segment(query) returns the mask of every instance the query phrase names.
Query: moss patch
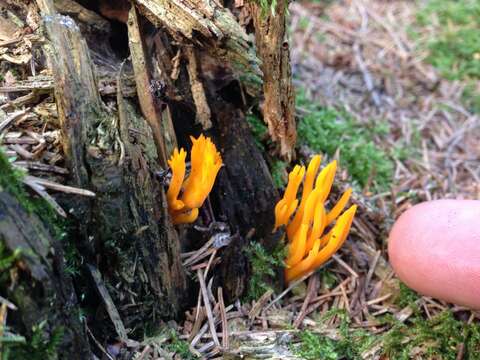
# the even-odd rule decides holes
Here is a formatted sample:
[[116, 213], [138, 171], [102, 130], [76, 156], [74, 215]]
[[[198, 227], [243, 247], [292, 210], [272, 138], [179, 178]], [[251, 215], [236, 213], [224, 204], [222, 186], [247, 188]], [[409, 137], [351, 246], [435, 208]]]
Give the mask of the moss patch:
[[457, 320], [450, 311], [446, 311], [429, 320], [417, 315], [405, 323], [401, 323], [390, 317], [385, 321], [393, 324], [392, 328], [382, 336], [383, 349], [382, 354], [394, 359], [405, 360], [411, 359], [416, 354], [421, 354], [427, 358], [436, 358], [448, 360], [455, 360], [462, 343], [466, 346], [466, 351], [464, 359], [471, 360], [476, 359], [480, 350], [480, 329], [478, 324], [467, 324], [463, 321]]
[[249, 278], [248, 289], [245, 298], [246, 301], [250, 301], [255, 300], [262, 296], [268, 290], [272, 289], [271, 284], [276, 283], [275, 278], [278, 274], [278, 269], [284, 267], [284, 260], [286, 253], [286, 248], [280, 243], [276, 249], [270, 253], [259, 243], [253, 241], [245, 250], [251, 265], [251, 274]]
[[0, 338], [3, 346], [2, 351], [3, 349], [1, 360], [55, 360], [59, 359], [57, 350], [62, 341], [64, 334], [64, 330], [61, 328], [54, 329], [49, 336], [47, 331], [45, 331], [46, 321], [44, 321], [32, 328], [32, 335], [27, 339], [21, 336], [17, 336]]
[[387, 123], [374, 124], [370, 127], [360, 124], [345, 110], [321, 106], [307, 99], [303, 92], [299, 92], [297, 96], [297, 103], [306, 113], [300, 120], [297, 127], [298, 135], [298, 145], [306, 145], [318, 153], [333, 156], [337, 150], [340, 151], [340, 165], [347, 169], [354, 182], [362, 187], [371, 184], [374, 190], [386, 190], [390, 186], [393, 175], [393, 163], [388, 153], [374, 143], [374, 135], [386, 135], [389, 131]]
[[[465, 106], [472, 112], [480, 113], [480, 89], [477, 84], [480, 77], [480, 0], [447, 1], [443, 0], [428, 0], [422, 8], [418, 11], [416, 24], [411, 31], [412, 36], [418, 39], [417, 43], [419, 48], [428, 51], [427, 61], [437, 68], [441, 75], [449, 80], [461, 80], [466, 81], [467, 85], [462, 95]], [[432, 35], [428, 39], [423, 36], [426, 28], [432, 29]]]
[[322, 319], [323, 322], [334, 316], [339, 316], [341, 320], [338, 330], [339, 334], [339, 340], [334, 340], [325, 336], [306, 331], [300, 333], [301, 344], [293, 350], [303, 359], [311, 360], [324, 359], [328, 360], [345, 359], [362, 359], [361, 354], [373, 345], [377, 340], [374, 336], [363, 330], [358, 330], [350, 331], [349, 327], [350, 323], [348, 315], [345, 311], [334, 309], [326, 314]]
[[418, 25], [422, 27], [429, 26], [435, 28], [435, 36], [420, 45], [429, 49], [429, 55], [427, 60], [439, 70], [443, 76], [450, 80], [480, 78], [480, 0], [449, 1], [441, 0], [429, 0], [424, 7], [421, 8], [417, 15], [417, 19]]

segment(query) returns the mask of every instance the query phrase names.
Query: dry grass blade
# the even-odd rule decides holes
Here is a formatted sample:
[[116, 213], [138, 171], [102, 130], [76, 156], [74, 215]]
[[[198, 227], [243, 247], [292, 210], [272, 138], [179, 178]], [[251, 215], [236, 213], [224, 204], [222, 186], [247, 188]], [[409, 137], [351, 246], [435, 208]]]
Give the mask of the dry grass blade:
[[318, 277], [319, 276], [315, 275], [309, 278], [309, 279], [307, 291], [305, 298], [300, 311], [298, 315], [293, 324], [294, 328], [298, 328], [301, 324], [307, 314], [307, 310], [309, 305], [318, 291]]
[[228, 326], [224, 300], [223, 295], [223, 290], [220, 286], [218, 289], [218, 302], [220, 307], [219, 308], [222, 325], [222, 347], [224, 350], [229, 348]]
[[0, 303], [5, 304], [9, 309], [13, 310], [17, 310], [17, 307], [12, 302], [5, 298], [1, 296], [0, 297]]
[[24, 180], [28, 182], [43, 186], [43, 187], [62, 192], [67, 193], [90, 197], [96, 197], [95, 193], [91, 191], [70, 186], [63, 185], [55, 182], [28, 175]]
[[8, 115], [6, 119], [1, 122], [0, 123], [0, 135], [4, 129], [10, 124], [20, 118], [26, 114], [30, 111], [30, 108], [26, 108], [26, 109], [15, 112], [11, 114]]
[[60, 205], [56, 202], [54, 198], [49, 195], [45, 190], [45, 187], [34, 181], [33, 181], [27, 177], [23, 178], [23, 182], [31, 188], [39, 195], [48, 203], [52, 206], [52, 207], [59, 215], [63, 217], [67, 217], [67, 215]]
[[203, 272], [199, 269], [197, 272], [197, 276], [199, 281], [202, 294], [203, 301], [207, 315], [208, 322], [210, 329], [211, 334], [214, 341], [217, 346], [220, 347], [220, 343], [216, 331], [215, 323], [212, 312], [212, 308], [209, 299], [207, 289]]

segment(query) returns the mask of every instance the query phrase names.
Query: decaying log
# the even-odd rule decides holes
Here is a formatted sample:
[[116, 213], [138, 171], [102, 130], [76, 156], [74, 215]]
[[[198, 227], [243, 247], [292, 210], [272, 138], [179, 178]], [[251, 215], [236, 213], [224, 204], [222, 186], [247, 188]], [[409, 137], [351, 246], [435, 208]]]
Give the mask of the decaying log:
[[[154, 317], [176, 316], [181, 307], [186, 288], [185, 274], [181, 264], [179, 242], [177, 234], [166, 211], [167, 207], [165, 193], [153, 179], [152, 173], [160, 169], [156, 163], [157, 156], [153, 151], [153, 138], [151, 130], [145, 120], [135, 112], [133, 105], [128, 101], [123, 99], [120, 91], [117, 97], [119, 116], [120, 137], [125, 149], [124, 176], [125, 187], [129, 195], [127, 203], [129, 210], [129, 223], [123, 219], [129, 226], [131, 237], [130, 241], [134, 241], [138, 253], [142, 260], [137, 274], [146, 273], [150, 288], [144, 290], [142, 300], [148, 299], [154, 295], [153, 300], [159, 302], [152, 305]], [[134, 261], [134, 252], [129, 261], [133, 267]]]
[[10, 251], [20, 251], [24, 265], [18, 269], [17, 280], [9, 286], [1, 287], [2, 294], [13, 302], [18, 309], [9, 314], [7, 325], [12, 326], [13, 330], [25, 330], [27, 335], [31, 335], [32, 327], [46, 321], [43, 331], [50, 335], [56, 330], [62, 329], [64, 334], [63, 339], [58, 349], [59, 357], [77, 360], [91, 359], [92, 355], [83, 325], [80, 321], [80, 310], [71, 279], [67, 274], [61, 240], [52, 236], [48, 227], [34, 214], [27, 212], [14, 197], [5, 191], [0, 191], [0, 242], [4, 242]]
[[[48, 75], [36, 75], [38, 76], [31, 77], [26, 80], [20, 80], [11, 86], [0, 87], [0, 92], [6, 93], [17, 92], [34, 91], [40, 93], [54, 90], [54, 80], [52, 76]], [[117, 90], [116, 78], [101, 76], [98, 79], [98, 90], [101, 96], [110, 95], [115, 95]], [[131, 97], [136, 96], [136, 89], [134, 80], [132, 76], [125, 76], [122, 78], [123, 90], [124, 96]]]
[[276, 246], [280, 240], [272, 231], [274, 223], [274, 207], [278, 199], [278, 193], [275, 187], [266, 163], [254, 140], [245, 118], [244, 113], [232, 104], [219, 99], [215, 101], [211, 98], [210, 102], [214, 116], [215, 140], [221, 150], [223, 161], [227, 165], [220, 171], [217, 182], [211, 197], [213, 205], [222, 220], [228, 221], [233, 233], [238, 232], [240, 236], [234, 239], [222, 255], [222, 286], [226, 293], [229, 300], [237, 298], [243, 294], [246, 289], [249, 275], [249, 266], [245, 251], [251, 239], [246, 237], [254, 228], [254, 234], [252, 238], [270, 250]]
[[199, 77], [199, 69], [197, 57], [195, 49], [191, 47], [186, 47], [184, 50], [188, 63], [187, 65], [187, 69], [189, 77], [191, 89], [191, 93], [195, 104], [196, 110], [197, 120], [201, 124], [203, 129], [206, 130], [210, 129], [212, 127], [211, 118], [211, 111], [209, 106], [207, 100], [204, 87]]
[[231, 12], [215, 1], [169, 0], [134, 0], [142, 14], [158, 27], [165, 27], [174, 38], [184, 40], [197, 49], [209, 52], [212, 56], [220, 61], [230, 63], [238, 76], [243, 82], [248, 92], [255, 96], [259, 94], [261, 79], [261, 73], [253, 45], [245, 31], [239, 24]]
[[168, 156], [162, 129], [162, 112], [161, 105], [154, 96], [154, 92], [152, 88], [151, 73], [151, 66], [145, 54], [145, 46], [143, 38], [136, 8], [132, 7], [129, 13], [128, 23], [127, 21], [129, 40], [129, 44], [133, 67], [135, 75], [138, 97], [143, 115], [151, 127], [159, 156], [160, 165], [165, 169], [167, 166], [167, 160]]
[[280, 144], [280, 155], [288, 160], [292, 159], [296, 140], [295, 107], [295, 97], [291, 74], [289, 46], [286, 36], [286, 20], [287, 1], [277, 1], [273, 12], [263, 10], [258, 2], [251, 2], [250, 6], [254, 22], [257, 51], [262, 63], [264, 100], [263, 107], [263, 117], [268, 126], [270, 137]]
[[[163, 190], [153, 179], [152, 174], [160, 170], [159, 163], [165, 164], [165, 151], [155, 146], [152, 130], [147, 123], [123, 97], [123, 92], [119, 88], [123, 77], [119, 73], [117, 81], [119, 117], [107, 110], [98, 93], [95, 73], [87, 45], [74, 21], [68, 17], [46, 12], [45, 26], [49, 41], [47, 49], [55, 82], [55, 94], [63, 137], [63, 145], [72, 181], [77, 186], [94, 191], [97, 195], [95, 201], [76, 201], [68, 206], [79, 225], [78, 247], [88, 264], [99, 269], [104, 278], [96, 277], [93, 282], [110, 318], [118, 320], [117, 309], [125, 328], [134, 328], [137, 323], [155, 322], [161, 319], [174, 317], [181, 308], [181, 297], [185, 288], [185, 280], [180, 261], [178, 240], [166, 213], [165, 196]], [[52, 11], [50, 0], [40, 0], [42, 11]], [[119, 338], [124, 339], [122, 326], [115, 326]], [[112, 299], [102, 296], [106, 288]], [[141, 306], [130, 306], [142, 302]]]
[[102, 17], [96, 13], [92, 11], [85, 8], [78, 3], [72, 0], [55, 0], [54, 3], [56, 11], [64, 15], [66, 15], [73, 18], [79, 25], [88, 28], [81, 32], [85, 36], [86, 32], [90, 33], [91, 32], [104, 35], [110, 31], [110, 23]]

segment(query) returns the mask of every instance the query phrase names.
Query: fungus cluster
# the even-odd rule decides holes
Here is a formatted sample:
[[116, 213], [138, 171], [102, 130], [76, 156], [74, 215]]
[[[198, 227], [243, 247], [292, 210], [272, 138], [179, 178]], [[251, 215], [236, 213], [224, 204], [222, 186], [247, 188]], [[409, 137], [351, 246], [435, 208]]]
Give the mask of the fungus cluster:
[[193, 144], [191, 152], [191, 171], [187, 179], [184, 181], [186, 170], [186, 153], [184, 149], [175, 149], [171, 157], [168, 161], [169, 166], [172, 172], [172, 178], [167, 193], [167, 200], [171, 216], [174, 224], [191, 223], [197, 219], [199, 210], [213, 187], [217, 175], [222, 165], [222, 158], [210, 138], [200, 135], [197, 139], [190, 137]]
[[[335, 176], [337, 165], [336, 160], [330, 163], [317, 175], [321, 161], [321, 155], [315, 155], [305, 170], [305, 166], [296, 165], [289, 175], [288, 184], [283, 197], [275, 206], [275, 229], [281, 226], [286, 226], [286, 231], [289, 242], [288, 254], [285, 262], [287, 267], [285, 273], [286, 281], [290, 282], [317, 268], [326, 262], [342, 245], [347, 238], [356, 210], [357, 206], [353, 205], [341, 214], [347, 204], [352, 192], [351, 188], [346, 190], [335, 205], [327, 212], [325, 208], [325, 202], [330, 192]], [[297, 200], [297, 191], [303, 180], [303, 187], [301, 200]], [[323, 232], [330, 227], [329, 232]]]

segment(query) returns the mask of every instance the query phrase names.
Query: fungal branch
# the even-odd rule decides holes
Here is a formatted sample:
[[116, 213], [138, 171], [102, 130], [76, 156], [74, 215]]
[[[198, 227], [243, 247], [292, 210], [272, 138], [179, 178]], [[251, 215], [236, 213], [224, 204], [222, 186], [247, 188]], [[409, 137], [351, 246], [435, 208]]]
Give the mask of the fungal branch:
[[[325, 204], [333, 184], [337, 166], [336, 160], [330, 163], [317, 175], [321, 161], [321, 155], [316, 155], [311, 160], [307, 169], [303, 166], [296, 165], [289, 175], [289, 181], [283, 197], [275, 206], [275, 229], [281, 226], [286, 226], [286, 231], [289, 242], [288, 254], [285, 262], [287, 267], [285, 273], [286, 281], [290, 282], [319, 267], [327, 261], [342, 246], [348, 235], [357, 207], [353, 205], [341, 214], [349, 200], [352, 192], [351, 188], [347, 189], [330, 211], [326, 211]], [[297, 198], [297, 192], [303, 180], [303, 187], [300, 202]], [[330, 231], [324, 231], [330, 227]]]
[[191, 171], [187, 179], [184, 180], [186, 172], [186, 153], [184, 149], [175, 149], [171, 157], [168, 161], [169, 166], [172, 172], [172, 178], [167, 193], [167, 199], [170, 213], [174, 224], [191, 223], [197, 219], [200, 208], [211, 191], [217, 175], [222, 165], [222, 158], [210, 138], [200, 135], [197, 139], [190, 137], [193, 144], [191, 154]]

